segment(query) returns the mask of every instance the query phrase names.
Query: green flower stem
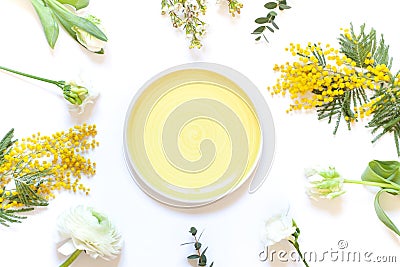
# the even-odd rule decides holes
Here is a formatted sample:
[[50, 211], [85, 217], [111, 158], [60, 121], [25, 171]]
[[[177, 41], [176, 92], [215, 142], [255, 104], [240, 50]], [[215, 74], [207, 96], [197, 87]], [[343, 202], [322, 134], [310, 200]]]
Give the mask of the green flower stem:
[[393, 189], [399, 191], [400, 191], [400, 186], [398, 185], [386, 183], [382, 183], [369, 181], [357, 180], [352, 180], [344, 179], [343, 183], [356, 184], [360, 184], [368, 186], [372, 186], [384, 188], [389, 189]]
[[74, 251], [64, 263], [63, 263], [58, 267], [66, 267], [70, 266], [75, 259], [81, 254], [82, 250], [81, 250], [78, 249]]
[[304, 257], [300, 249], [299, 244], [297, 241], [293, 241], [289, 240], [290, 243], [292, 243], [299, 255], [302, 261], [306, 267], [310, 267]]
[[45, 82], [57, 85], [59, 87], [62, 89], [65, 84], [64, 85], [62, 81], [56, 81], [40, 77], [32, 75], [18, 71], [8, 68], [1, 66], [0, 65], [0, 69], [6, 71], [23, 76], [34, 79]]

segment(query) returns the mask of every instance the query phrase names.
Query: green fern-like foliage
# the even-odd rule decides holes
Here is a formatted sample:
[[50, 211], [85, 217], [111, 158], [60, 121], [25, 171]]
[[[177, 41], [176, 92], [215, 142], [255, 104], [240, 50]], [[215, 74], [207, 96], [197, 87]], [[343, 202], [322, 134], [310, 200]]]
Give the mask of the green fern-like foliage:
[[[26, 219], [26, 216], [17, 215], [17, 214], [33, 210], [35, 206], [44, 206], [48, 205], [47, 200], [40, 196], [36, 191], [31, 188], [31, 185], [37, 185], [33, 188], [38, 188], [37, 184], [38, 182], [42, 183], [46, 180], [40, 178], [44, 177], [48, 174], [48, 170], [33, 172], [35, 173], [22, 174], [22, 171], [29, 162], [24, 162], [22, 159], [12, 172], [11, 177], [13, 177], [17, 194], [12, 194], [4, 188], [0, 188], [1, 189], [0, 199], [2, 199], [0, 207], [0, 224], [7, 226], [11, 223], [19, 223], [21, 220]], [[13, 141], [14, 129], [11, 129], [3, 138], [0, 142], [0, 165], [4, 163], [4, 158], [9, 152], [16, 140]], [[16, 208], [8, 209], [4, 208], [5, 204], [15, 201], [23, 204], [24, 208]]]
[[[358, 76], [365, 76], [368, 72], [367, 68], [370, 64], [369, 59], [373, 59], [373, 67], [383, 64], [390, 69], [392, 62], [392, 58], [389, 57], [389, 46], [385, 44], [383, 37], [382, 35], [378, 41], [375, 29], [372, 29], [366, 33], [365, 24], [360, 26], [360, 32], [356, 33], [352, 24], [351, 23], [349, 33], [341, 34], [339, 38], [340, 52], [353, 61], [358, 69]], [[335, 127], [333, 133], [336, 134], [340, 123], [345, 117], [348, 130], [351, 130], [351, 122], [358, 120], [357, 114], [353, 111], [359, 107], [364, 105], [370, 101], [366, 89], [361, 87], [350, 89], [347, 87], [343, 95], [336, 96], [332, 102], [322, 104], [317, 110], [318, 118], [320, 119], [328, 119], [328, 124], [335, 120]], [[314, 51], [314, 56], [318, 58], [319, 65], [325, 67], [325, 59], [322, 53], [318, 53], [318, 56]], [[374, 78], [374, 74], [370, 73], [370, 78]], [[318, 94], [319, 93], [316, 89], [314, 93]], [[376, 86], [381, 88], [382, 84]]]
[[372, 118], [366, 127], [372, 128], [372, 133], [377, 134], [372, 141], [374, 143], [383, 136], [389, 133], [393, 134], [395, 144], [398, 156], [400, 156], [400, 114], [400, 89], [394, 85], [387, 87], [383, 86], [378, 90], [373, 98], [377, 100], [374, 106], [372, 114]]
[[[389, 134], [393, 134], [394, 139], [398, 156], [400, 156], [400, 90], [398, 80], [398, 72], [395, 76], [389, 71], [390, 80], [377, 82], [373, 97], [371, 98], [372, 102], [371, 112], [372, 118], [366, 127], [372, 128], [372, 133], [376, 135], [372, 141], [374, 143], [383, 136]], [[383, 65], [391, 70], [393, 58], [389, 57], [389, 45], [386, 45], [382, 34], [378, 42], [376, 32], [373, 28], [367, 34], [365, 30], [365, 23], [360, 28], [360, 34], [355, 34], [352, 24], [348, 35], [342, 34], [339, 39], [341, 47], [341, 52], [356, 62], [358, 67], [362, 69], [367, 74], [365, 61], [369, 55], [374, 59], [373, 66]]]
[[[335, 127], [333, 133], [336, 134], [341, 121], [345, 121], [349, 130], [351, 129], [351, 120], [357, 120], [357, 117], [355, 116], [354, 109], [368, 102], [368, 98], [366, 93], [363, 88], [356, 88], [352, 89], [344, 88], [344, 94], [335, 96], [333, 102], [324, 103], [317, 107], [317, 114], [319, 120], [328, 119], [328, 123], [335, 121]], [[327, 65], [327, 61], [324, 54], [324, 52], [321, 47], [319, 50], [313, 50], [311, 54], [318, 60], [317, 64], [326, 70]], [[312, 91], [314, 94], [321, 95], [326, 88], [323, 90], [316, 89]], [[301, 56], [305, 57], [310, 58], [310, 56], [299, 54]], [[314, 44], [315, 48], [318, 45]]]
[[357, 67], [365, 69], [368, 65], [364, 62], [370, 53], [374, 61], [374, 66], [381, 64], [385, 64], [390, 70], [392, 63], [392, 58], [389, 57], [389, 46], [385, 44], [382, 34], [379, 41], [377, 40], [376, 31], [372, 28], [369, 33], [366, 33], [365, 28], [365, 24], [360, 26], [360, 33], [356, 34], [354, 28], [352, 24], [350, 24], [350, 32], [347, 34], [341, 34], [339, 38], [340, 51], [355, 62]]
[[35, 208], [29, 207], [31, 208], [10, 209], [4, 210], [5, 209], [0, 209], [0, 224], [4, 226], [9, 227], [10, 225], [10, 223], [21, 223], [21, 220], [28, 218], [26, 216], [18, 215], [16, 215], [20, 213], [32, 211]]
[[12, 140], [13, 138], [14, 129], [11, 129], [3, 138], [0, 142], [0, 163], [1, 165], [4, 161], [4, 157], [7, 153], [8, 155], [9, 150], [12, 145], [16, 140]]
[[368, 100], [367, 96], [364, 89], [360, 88], [356, 88], [354, 89], [345, 91], [344, 95], [335, 97], [334, 101], [324, 104], [317, 108], [317, 114], [319, 120], [328, 119], [328, 124], [335, 120], [335, 127], [333, 133], [336, 134], [339, 127], [340, 123], [344, 118], [349, 118], [344, 122], [346, 122], [348, 130], [351, 130], [351, 120], [355, 120], [357, 119], [354, 112], [353, 113], [354, 108], [365, 104]]

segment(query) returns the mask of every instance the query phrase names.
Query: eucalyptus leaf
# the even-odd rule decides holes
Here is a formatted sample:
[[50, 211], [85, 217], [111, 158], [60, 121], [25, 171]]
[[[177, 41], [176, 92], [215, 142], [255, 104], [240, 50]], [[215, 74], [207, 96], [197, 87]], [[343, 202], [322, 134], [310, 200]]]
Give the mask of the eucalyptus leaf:
[[266, 28], [272, 32], [274, 32], [274, 29], [269, 26], [266, 26]]
[[207, 251], [208, 247], [201, 253], [201, 256], [204, 256], [206, 251]]
[[202, 254], [199, 259], [199, 266], [206, 266], [207, 262], [207, 257], [203, 254]]
[[194, 245], [195, 249], [198, 250], [201, 248], [202, 244], [200, 242], [196, 242]]
[[266, 17], [261, 17], [259, 18], [258, 18], [254, 21], [258, 24], [263, 24], [268, 22], [268, 18]]
[[259, 41], [261, 38], [261, 36], [257, 36], [259, 37], [255, 38], [255, 41]]
[[271, 11], [267, 14], [274, 17], [278, 16], [277, 15], [277, 13], [275, 11]]
[[96, 25], [87, 19], [78, 16], [72, 13], [64, 6], [60, 3], [54, 0], [44, 0], [53, 11], [62, 24], [65, 29], [71, 34], [71, 30], [73, 32], [69, 26], [72, 25], [77, 27], [85, 31], [98, 39], [103, 41], [107, 41], [107, 37]]
[[278, 25], [273, 21], [275, 20], [272, 20], [271, 23], [275, 28], [275, 29], [279, 30], [279, 29]]
[[277, 7], [279, 5], [275, 2], [269, 2], [265, 4], [264, 7], [268, 9], [273, 9]]
[[382, 189], [377, 193], [375, 197], [374, 204], [375, 210], [378, 217], [386, 226], [398, 235], [400, 236], [400, 232], [396, 225], [395, 225], [382, 208], [380, 204], [380, 198], [381, 194], [385, 192], [393, 194], [398, 194], [399, 192], [395, 190], [391, 189]]
[[197, 233], [197, 229], [195, 227], [191, 227], [189, 231], [194, 237]]
[[253, 31], [253, 34], [260, 34], [264, 31], [266, 27], [265, 26], [261, 26], [257, 28]]
[[196, 254], [193, 254], [188, 256], [187, 255], [187, 259], [196, 259], [200, 258], [200, 256]]
[[32, 4], [34, 7], [39, 17], [48, 43], [51, 48], [55, 48], [54, 47], [58, 38], [59, 32], [59, 27], [54, 14], [50, 8], [46, 6], [42, 0], [31, 0]]
[[291, 7], [287, 5], [283, 4], [280, 4], [279, 7], [280, 10], [290, 9]]
[[214, 263], [213, 261], [210, 265], [210, 267], [213, 267]]
[[59, 2], [63, 4], [67, 4], [73, 6], [77, 10], [87, 7], [89, 4], [90, 0], [56, 0]]

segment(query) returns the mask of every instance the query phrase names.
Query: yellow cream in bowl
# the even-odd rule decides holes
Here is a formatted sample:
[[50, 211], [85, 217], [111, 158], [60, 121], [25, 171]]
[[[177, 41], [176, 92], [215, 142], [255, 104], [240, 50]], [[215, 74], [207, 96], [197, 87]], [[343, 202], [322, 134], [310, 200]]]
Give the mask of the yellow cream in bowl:
[[178, 70], [162, 77], [149, 84], [137, 99], [127, 121], [127, 146], [129, 155], [139, 175], [152, 188], [161, 194], [181, 200], [203, 201], [214, 198], [231, 190], [245, 179], [251, 175], [258, 163], [262, 141], [260, 124], [251, 101], [242, 89], [226, 77], [211, 71], [199, 69]]

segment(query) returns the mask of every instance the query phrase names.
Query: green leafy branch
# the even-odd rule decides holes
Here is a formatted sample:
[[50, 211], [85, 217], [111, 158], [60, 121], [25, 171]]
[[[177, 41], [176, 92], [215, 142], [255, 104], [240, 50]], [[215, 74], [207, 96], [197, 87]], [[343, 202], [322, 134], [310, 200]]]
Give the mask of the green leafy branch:
[[263, 37], [266, 42], [269, 42], [267, 38], [266, 39], [265, 31], [267, 30], [272, 33], [279, 29], [278, 25], [276, 24], [275, 19], [276, 18], [278, 14], [275, 10], [280, 9], [278, 10], [282, 11], [286, 9], [290, 9], [291, 7], [287, 5], [287, 1], [285, 0], [278, 0], [275, 2], [269, 2], [264, 5], [266, 9], [270, 10], [268, 14], [264, 17], [260, 17], [255, 20], [255, 24], [256, 23], [260, 25], [251, 33], [257, 36], [254, 40], [258, 41]]
[[[199, 242], [202, 235], [202, 232], [198, 238], [197, 237], [197, 230], [195, 227], [191, 227], [189, 231], [192, 235], [194, 237], [195, 241], [181, 244], [182, 245], [194, 244], [194, 247], [197, 252], [197, 254], [192, 254], [186, 257], [190, 260], [195, 259], [199, 260], [198, 261], [198, 266], [207, 266], [207, 258], [205, 254], [208, 248], [208, 247], [205, 248], [203, 252], [201, 252], [202, 243]], [[214, 264], [214, 262], [212, 262], [209, 267], [212, 267]]]
[[103, 54], [104, 52], [103, 48], [98, 48], [96, 51], [92, 50], [87, 42], [88, 38], [97, 39], [100, 41], [107, 42], [107, 38], [104, 32], [99, 27], [100, 23], [98, 19], [92, 16], [86, 18], [76, 15], [64, 5], [69, 5], [78, 10], [87, 7], [89, 4], [89, 0], [30, 0], [35, 9], [39, 17], [48, 43], [51, 48], [54, 48], [59, 35], [59, 22], [62, 26], [69, 34], [73, 38], [86, 48], [96, 53]]

